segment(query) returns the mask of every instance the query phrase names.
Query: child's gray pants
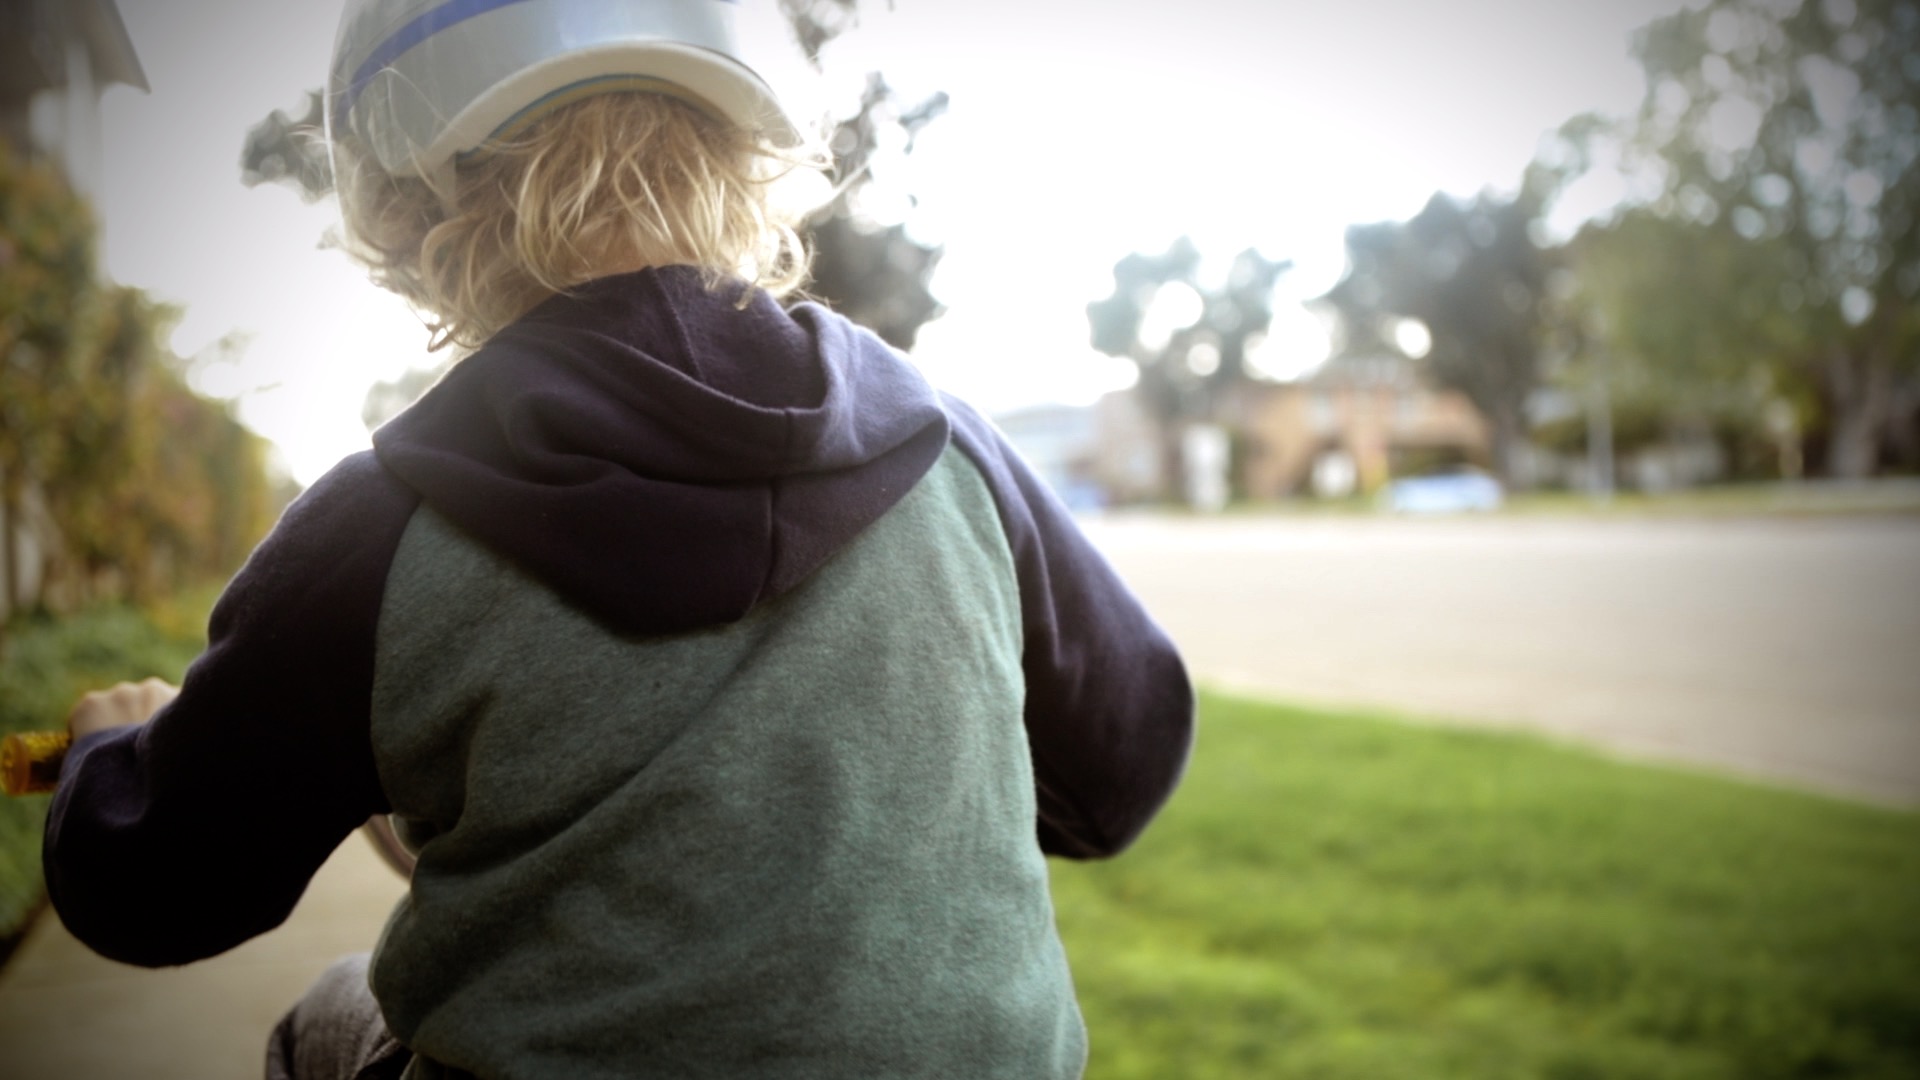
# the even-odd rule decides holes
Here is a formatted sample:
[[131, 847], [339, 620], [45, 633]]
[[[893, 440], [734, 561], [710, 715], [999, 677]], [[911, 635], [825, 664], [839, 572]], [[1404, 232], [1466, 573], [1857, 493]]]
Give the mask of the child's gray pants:
[[322, 975], [272, 1032], [267, 1051], [266, 1080], [398, 1080], [412, 1056], [388, 1031], [368, 984], [369, 954], [356, 954], [339, 960]]

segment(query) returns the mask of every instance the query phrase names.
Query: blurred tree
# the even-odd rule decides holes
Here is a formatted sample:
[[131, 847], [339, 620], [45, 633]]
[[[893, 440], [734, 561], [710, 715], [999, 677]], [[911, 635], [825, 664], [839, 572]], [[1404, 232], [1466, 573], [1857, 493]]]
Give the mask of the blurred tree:
[[817, 69], [822, 65], [822, 52], [827, 44], [856, 25], [860, 0], [780, 0], [779, 8], [792, 30], [796, 42], [810, 63]]
[[1275, 285], [1293, 264], [1269, 260], [1252, 248], [1241, 252], [1233, 261], [1225, 283], [1201, 283], [1202, 254], [1189, 238], [1180, 237], [1161, 255], [1129, 254], [1114, 265], [1112, 295], [1087, 306], [1093, 348], [1105, 354], [1134, 361], [1140, 372], [1136, 393], [1160, 435], [1163, 477], [1181, 477], [1181, 434], [1187, 424], [1228, 420], [1221, 407], [1228, 394], [1252, 377], [1246, 353], [1271, 327]]
[[[1724, 287], [1751, 291], [1732, 306], [1742, 312], [1776, 308], [1790, 314], [1801, 332], [1773, 342], [1820, 389], [1826, 472], [1843, 477], [1867, 476], [1875, 467], [1899, 387], [1920, 381], [1920, 104], [1920, 0], [1717, 0], [1653, 23], [1637, 37], [1636, 50], [1648, 84], [1634, 138], [1662, 192], [1655, 213], [1707, 225], [1720, 222], [1782, 264], [1783, 276], [1745, 274], [1727, 278]], [[1701, 281], [1675, 295], [1699, 298]]]
[[[149, 554], [136, 548], [144, 538], [131, 513], [142, 463], [138, 456], [158, 441], [137, 399], [154, 350], [161, 311], [132, 290], [116, 288], [90, 294], [84, 316], [74, 320], [83, 330], [63, 357], [64, 378], [59, 385], [42, 387], [41, 406], [61, 435], [35, 462], [35, 474], [62, 542], [47, 552], [47, 578], [72, 590], [80, 604], [91, 598], [92, 585], [117, 567], [127, 567]], [[144, 586], [143, 571], [121, 575]]]
[[861, 196], [872, 182], [871, 165], [894, 127], [905, 135], [896, 152], [910, 155], [918, 132], [947, 109], [948, 96], [941, 92], [903, 111], [896, 95], [879, 73], [870, 73], [857, 114], [839, 123], [829, 144], [834, 154], [838, 195], [808, 219], [805, 232], [814, 258], [808, 294], [869, 329], [897, 348], [911, 349], [919, 328], [943, 311], [927, 287], [943, 251], [913, 240], [903, 224], [881, 225], [861, 210]]
[[135, 599], [147, 599], [190, 582], [230, 573], [270, 526], [278, 503], [265, 476], [266, 442], [236, 421], [225, 404], [195, 395], [168, 365], [151, 366], [136, 398], [135, 430], [143, 446], [134, 460], [140, 465], [127, 489], [129, 517], [137, 527], [120, 552], [109, 552], [110, 565], [127, 568], [129, 588]]
[[1513, 198], [1486, 193], [1468, 203], [1437, 193], [1411, 221], [1355, 226], [1347, 230], [1349, 273], [1328, 295], [1343, 325], [1342, 355], [1400, 350], [1394, 328], [1401, 319], [1417, 319], [1426, 325], [1431, 343], [1424, 361], [1439, 384], [1465, 393], [1490, 426], [1495, 471], [1511, 486], [1529, 482], [1521, 466], [1528, 439], [1524, 408], [1539, 383], [1542, 348], [1555, 314], [1547, 286], [1557, 257], [1535, 242], [1543, 212], [1562, 177], [1536, 167]]
[[63, 438], [36, 470], [62, 543], [49, 553], [48, 580], [82, 604], [104, 591], [148, 601], [182, 585], [230, 573], [270, 524], [275, 501], [265, 471], [266, 443], [233, 418], [225, 405], [194, 395], [175, 369], [178, 362], [160, 343], [179, 313], [128, 287], [100, 289], [66, 365], [72, 375], [55, 401]]
[[292, 188], [305, 202], [313, 202], [332, 194], [334, 184], [331, 160], [324, 135], [324, 96], [318, 89], [307, 91], [304, 111], [297, 117], [278, 109], [248, 131], [243, 144], [241, 160], [242, 184], [250, 188], [265, 183], [276, 183]]
[[6, 612], [19, 612], [23, 606], [21, 534], [26, 494], [34, 479], [32, 469], [56, 448], [63, 434], [56, 404], [65, 397], [70, 374], [65, 362], [95, 277], [94, 228], [91, 212], [51, 166], [23, 162], [0, 143], [0, 559], [5, 565], [0, 580]]
[[[0, 495], [4, 496], [7, 613], [19, 613], [31, 603], [84, 602], [102, 589], [139, 598], [230, 570], [264, 530], [272, 509], [261, 440], [238, 424], [222, 405], [197, 397], [181, 382], [159, 340], [174, 314], [133, 289], [103, 286], [96, 282], [92, 214], [55, 171], [18, 163], [0, 148]], [[37, 598], [23, 595], [19, 533], [28, 491], [36, 493], [52, 529], [39, 529], [43, 592]]]
[[1798, 314], [1777, 301], [1793, 279], [1791, 252], [1777, 240], [1752, 241], [1738, 234], [1724, 218], [1705, 223], [1670, 217], [1639, 206], [1604, 224], [1588, 224], [1567, 247], [1567, 261], [1578, 282], [1570, 299], [1573, 340], [1555, 380], [1584, 397], [1604, 392], [1621, 431], [1618, 450], [1710, 432], [1730, 445], [1747, 473], [1794, 475], [1799, 467], [1799, 433], [1817, 410], [1818, 388], [1799, 365], [1773, 362], [1803, 348], [1807, 332]]
[[375, 430], [403, 411], [436, 383], [446, 370], [443, 366], [410, 369], [392, 380], [375, 383], [367, 392], [362, 404], [362, 420], [369, 431]]

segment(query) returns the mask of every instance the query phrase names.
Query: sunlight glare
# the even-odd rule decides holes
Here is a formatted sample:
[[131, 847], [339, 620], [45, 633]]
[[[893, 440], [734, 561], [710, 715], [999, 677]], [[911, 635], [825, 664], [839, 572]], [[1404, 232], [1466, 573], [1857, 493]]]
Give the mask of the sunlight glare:
[[1199, 292], [1187, 283], [1177, 281], [1164, 284], [1156, 291], [1145, 312], [1139, 333], [1141, 344], [1154, 353], [1164, 349], [1178, 331], [1191, 327], [1201, 320], [1205, 309], [1204, 301]]
[[1432, 347], [1432, 339], [1430, 330], [1422, 320], [1411, 318], [1397, 320], [1393, 330], [1394, 342], [1401, 352], [1411, 359], [1418, 360], [1427, 356]]
[[1328, 358], [1332, 349], [1332, 338], [1326, 322], [1302, 304], [1282, 302], [1276, 306], [1268, 333], [1248, 347], [1247, 362], [1255, 374], [1271, 380], [1285, 382], [1295, 381], [1314, 373]]
[[1189, 349], [1185, 358], [1186, 365], [1193, 374], [1203, 378], [1212, 375], [1219, 370], [1221, 362], [1220, 350], [1212, 342], [1197, 342]]

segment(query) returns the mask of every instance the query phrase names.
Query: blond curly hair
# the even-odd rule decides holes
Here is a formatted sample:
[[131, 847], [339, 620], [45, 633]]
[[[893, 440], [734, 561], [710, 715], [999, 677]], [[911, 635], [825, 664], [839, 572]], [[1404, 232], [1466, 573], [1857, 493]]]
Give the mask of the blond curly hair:
[[593, 279], [641, 267], [688, 264], [704, 269], [712, 281], [737, 277], [780, 298], [798, 289], [808, 276], [808, 254], [797, 229], [804, 208], [775, 192], [780, 180], [824, 166], [818, 153], [785, 148], [711, 116], [692, 103], [662, 93], [625, 91], [595, 94], [500, 135], [460, 161], [450, 193], [423, 179], [390, 175], [350, 135], [335, 143], [336, 179], [347, 251], [369, 268], [376, 282], [408, 300], [429, 319], [434, 349], [450, 344], [473, 348], [544, 300]]

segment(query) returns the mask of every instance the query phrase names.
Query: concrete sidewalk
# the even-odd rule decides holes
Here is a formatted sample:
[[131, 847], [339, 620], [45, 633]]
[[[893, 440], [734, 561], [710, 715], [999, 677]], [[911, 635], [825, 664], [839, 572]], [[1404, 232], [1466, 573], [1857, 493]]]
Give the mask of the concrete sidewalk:
[[350, 837], [319, 872], [294, 914], [282, 927], [212, 960], [181, 968], [149, 972], [101, 959], [71, 937], [51, 911], [44, 913], [0, 975], [0, 1077], [9, 1080], [253, 1080], [262, 1076], [267, 1036], [283, 1014], [335, 957], [372, 948], [389, 910], [405, 887], [361, 836]]

